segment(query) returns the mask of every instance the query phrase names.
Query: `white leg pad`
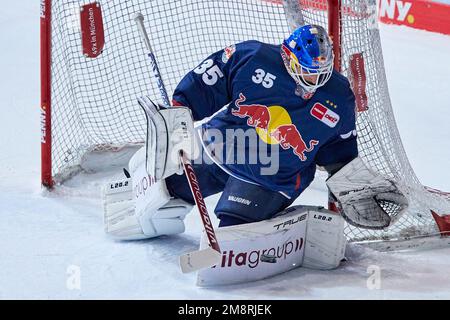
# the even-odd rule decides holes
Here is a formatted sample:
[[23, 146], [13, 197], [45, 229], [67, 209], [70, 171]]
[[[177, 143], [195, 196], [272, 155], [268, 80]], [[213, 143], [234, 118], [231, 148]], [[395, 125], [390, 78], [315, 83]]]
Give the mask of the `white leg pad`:
[[[222, 260], [220, 264], [214, 267], [200, 270], [198, 274], [197, 286], [208, 286], [225, 285], [260, 280], [291, 270], [302, 265], [304, 253], [304, 249], [308, 212], [305, 207], [297, 210], [293, 210], [273, 219], [258, 222], [218, 228], [216, 234], [222, 254]], [[200, 250], [208, 247], [207, 237], [204, 232], [201, 242]]]
[[344, 233], [345, 220], [339, 215], [326, 210], [321, 210], [319, 211], [310, 211], [307, 224], [307, 229], [305, 250], [303, 264], [302, 266], [308, 268], [325, 270], [337, 268], [344, 257], [347, 240]]
[[[222, 253], [222, 262], [214, 267], [200, 270], [198, 274], [198, 286], [211, 286], [246, 282], [259, 280], [288, 271], [301, 266], [317, 269], [332, 269], [338, 267], [344, 256], [346, 241], [343, 231], [344, 227], [344, 218], [321, 207], [303, 206], [295, 206], [287, 209], [274, 218], [258, 222], [227, 227], [217, 229], [216, 234]], [[202, 238], [200, 249], [209, 247], [205, 233]]]
[[164, 179], [157, 182], [148, 176], [145, 166], [146, 153], [145, 148], [141, 148], [130, 160], [129, 167], [131, 178], [119, 180], [109, 183], [104, 190], [104, 195], [103, 200], [104, 206], [105, 228], [106, 233], [116, 239], [125, 240], [130, 240], [143, 239], [155, 237], [162, 235], [170, 235], [184, 232], [184, 216], [192, 210], [192, 205], [178, 199], [171, 199], [166, 187]]

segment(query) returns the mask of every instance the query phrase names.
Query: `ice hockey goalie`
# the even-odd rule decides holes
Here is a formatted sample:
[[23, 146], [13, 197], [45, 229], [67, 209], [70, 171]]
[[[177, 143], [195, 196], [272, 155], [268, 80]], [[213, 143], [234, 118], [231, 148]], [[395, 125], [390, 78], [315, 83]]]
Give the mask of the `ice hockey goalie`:
[[[104, 194], [105, 227], [108, 234], [117, 239], [141, 239], [184, 232], [184, 218], [194, 204], [193, 196], [176, 156], [182, 149], [193, 162], [204, 197], [222, 192], [214, 211], [219, 220], [218, 236], [223, 256], [221, 264], [199, 272], [199, 285], [205, 285], [256, 280], [300, 266], [323, 269], [337, 268], [345, 253], [344, 220], [355, 226], [373, 229], [383, 229], [390, 225], [392, 214], [401, 214], [408, 204], [398, 185], [370, 170], [358, 156], [357, 135], [355, 123], [355, 99], [347, 79], [333, 69], [332, 42], [323, 27], [316, 25], [307, 25], [297, 29], [279, 45], [248, 41], [231, 45], [207, 57], [181, 80], [173, 95], [173, 104], [177, 108], [161, 109], [148, 97], [139, 98], [139, 103], [152, 112], [148, 121], [147, 145], [133, 155], [123, 179], [108, 184]], [[318, 207], [290, 206], [313, 181], [317, 165], [324, 168], [331, 174], [326, 184], [341, 206], [340, 215]], [[194, 121], [202, 121], [201, 127], [194, 129]]]

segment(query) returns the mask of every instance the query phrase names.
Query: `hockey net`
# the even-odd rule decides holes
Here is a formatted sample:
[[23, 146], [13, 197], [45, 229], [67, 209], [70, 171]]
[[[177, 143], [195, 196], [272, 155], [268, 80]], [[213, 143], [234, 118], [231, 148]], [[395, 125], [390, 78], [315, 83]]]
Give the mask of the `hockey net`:
[[[372, 168], [397, 181], [408, 196], [410, 203], [408, 212], [395, 219], [390, 227], [382, 231], [370, 231], [347, 226], [346, 233], [350, 241], [404, 239], [438, 234], [448, 230], [449, 221], [442, 214], [450, 214], [450, 202], [448, 197], [436, 190], [428, 190], [421, 185], [409, 163], [396, 126], [388, 91], [376, 14], [376, 0], [152, 0], [102, 1], [84, 0], [42, 0], [41, 26], [42, 66], [42, 183], [48, 187], [58, 185], [86, 168], [84, 164], [91, 154], [114, 152], [142, 144], [146, 138], [145, 116], [136, 102], [137, 97], [146, 94], [158, 99], [158, 90], [151, 80], [149, 60], [143, 55], [145, 49], [131, 16], [137, 11], [143, 14], [168, 92], [172, 92], [182, 77], [208, 55], [233, 43], [253, 39], [278, 45], [295, 26], [304, 23], [314, 23], [328, 27], [335, 43], [339, 43], [336, 64], [342, 73], [351, 78], [358, 103], [357, 129], [360, 155]], [[96, 48], [86, 49], [86, 33]], [[432, 209], [440, 222], [439, 227], [431, 213]]]

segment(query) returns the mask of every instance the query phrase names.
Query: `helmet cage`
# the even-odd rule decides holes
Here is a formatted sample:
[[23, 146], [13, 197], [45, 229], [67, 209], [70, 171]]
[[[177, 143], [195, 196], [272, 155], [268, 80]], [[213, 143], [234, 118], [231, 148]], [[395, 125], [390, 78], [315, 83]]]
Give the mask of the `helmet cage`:
[[[287, 67], [288, 71], [294, 80], [300, 85], [308, 92], [315, 92], [319, 88], [327, 83], [330, 78], [332, 74], [333, 69], [333, 65], [332, 61], [335, 59], [331, 59], [331, 62], [327, 65], [320, 67], [312, 67], [303, 66], [298, 62], [297, 58], [294, 54], [290, 54], [287, 58]], [[316, 76], [315, 81], [311, 82], [312, 76]]]

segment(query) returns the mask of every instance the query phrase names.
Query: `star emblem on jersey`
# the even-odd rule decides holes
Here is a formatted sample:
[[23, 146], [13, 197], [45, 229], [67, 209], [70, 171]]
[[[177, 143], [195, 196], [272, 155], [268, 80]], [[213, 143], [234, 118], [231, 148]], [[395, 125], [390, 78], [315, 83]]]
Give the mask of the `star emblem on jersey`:
[[241, 92], [238, 98], [235, 102], [236, 109], [232, 109], [231, 113], [235, 116], [241, 118], [247, 118], [247, 125], [254, 128], [261, 139], [268, 144], [279, 144], [283, 150], [292, 149], [295, 155], [297, 155], [301, 161], [306, 161], [307, 157], [305, 153], [308, 153], [314, 150], [315, 146], [319, 144], [319, 140], [311, 140], [306, 143], [296, 125], [292, 124], [292, 122], [288, 112], [282, 106], [269, 106], [258, 104], [242, 104], [246, 101], [246, 97]]
[[336, 126], [340, 119], [339, 115], [330, 109], [319, 103], [315, 103], [310, 112], [311, 115], [326, 125], [332, 128]]
[[338, 107], [336, 104], [329, 100], [326, 100], [326, 104], [334, 108], [335, 109], [339, 108]]

